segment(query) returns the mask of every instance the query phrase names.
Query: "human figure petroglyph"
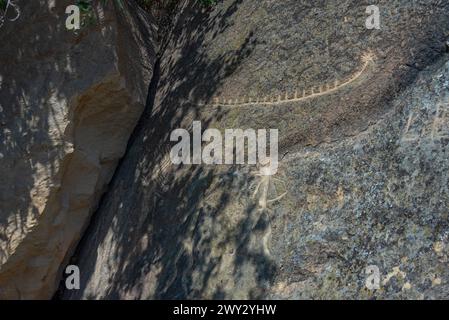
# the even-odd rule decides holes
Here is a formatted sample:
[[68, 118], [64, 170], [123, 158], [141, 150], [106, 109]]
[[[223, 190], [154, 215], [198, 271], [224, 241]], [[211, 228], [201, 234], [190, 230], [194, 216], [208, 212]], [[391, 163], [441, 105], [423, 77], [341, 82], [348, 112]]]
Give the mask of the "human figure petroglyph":
[[[278, 172], [274, 172], [271, 165], [260, 166], [257, 171], [251, 173], [256, 177], [256, 182], [252, 182], [248, 189], [252, 189], [255, 184], [255, 189], [251, 197], [255, 200], [258, 207], [257, 211], [262, 215], [267, 214], [273, 210], [268, 207], [270, 203], [274, 203], [279, 201], [284, 198], [288, 194], [285, 182], [281, 179], [273, 177]], [[266, 231], [262, 238], [262, 247], [265, 255], [270, 257], [269, 245], [269, 241], [271, 234], [271, 225], [268, 221]], [[275, 183], [278, 183], [282, 185], [283, 192], [279, 195]], [[274, 190], [275, 193], [274, 198], [269, 198], [269, 194], [270, 190]]]
[[[285, 183], [284, 181], [278, 178], [274, 178], [275, 172], [272, 172], [272, 166], [267, 165], [259, 168], [260, 169], [253, 174], [258, 180], [254, 191], [252, 196], [253, 200], [257, 198], [257, 203], [260, 211], [268, 210], [268, 204], [276, 202], [282, 199], [287, 193]], [[270, 187], [277, 188], [272, 184], [276, 181], [282, 184], [285, 191], [281, 194], [274, 197], [276, 198], [268, 199], [268, 194]], [[253, 182], [250, 186], [250, 190], [254, 184]]]

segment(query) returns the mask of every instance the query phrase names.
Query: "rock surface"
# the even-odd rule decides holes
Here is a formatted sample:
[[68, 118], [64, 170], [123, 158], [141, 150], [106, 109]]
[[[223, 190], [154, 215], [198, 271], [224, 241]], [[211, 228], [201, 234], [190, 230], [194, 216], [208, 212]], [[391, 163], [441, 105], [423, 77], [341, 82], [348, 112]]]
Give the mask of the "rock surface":
[[[185, 1], [169, 44], [161, 60], [160, 74], [152, 85], [152, 98], [135, 132], [134, 138], [73, 260], [81, 269], [81, 290], [65, 291], [62, 297], [75, 299], [234, 298], [449, 298], [448, 152], [449, 66], [445, 43], [449, 34], [449, 4], [445, 1], [378, 1], [382, 13], [380, 30], [367, 30], [365, 24], [367, 3], [347, 0], [327, 1], [255, 1], [225, 0], [211, 10], [202, 10]], [[277, 176], [262, 181], [256, 168], [247, 166], [172, 166], [168, 158], [170, 132], [178, 127], [189, 128], [193, 119], [202, 121], [203, 128], [279, 128], [282, 159]], [[324, 86], [337, 80], [342, 81], [356, 79], [338, 90], [309, 100], [269, 106], [256, 103], [245, 107], [210, 107], [216, 97], [225, 101], [243, 98], [262, 101], [265, 97], [292, 96], [297, 89]], [[379, 290], [367, 290], [366, 266], [377, 265], [381, 277]], [[262, 195], [254, 190], [262, 182], [267, 186], [266, 196], [272, 200], [287, 190], [285, 196], [263, 208], [259, 206]], [[362, 56], [370, 51], [374, 61], [355, 78], [363, 63]]]
[[31, 299], [52, 297], [62, 273], [61, 265], [72, 252], [115, 169], [120, 158], [124, 154], [129, 137], [144, 108], [149, 84], [156, 58], [155, 27], [150, 16], [131, 2], [125, 2], [123, 9], [115, 8], [111, 1], [106, 7], [95, 5], [90, 13], [82, 16], [83, 28], [76, 32], [67, 30], [65, 26], [66, 16], [64, 9], [74, 1], [17, 1], [21, 11], [21, 17], [15, 22], [6, 22], [0, 30], [0, 112], [0, 177], [0, 299]]

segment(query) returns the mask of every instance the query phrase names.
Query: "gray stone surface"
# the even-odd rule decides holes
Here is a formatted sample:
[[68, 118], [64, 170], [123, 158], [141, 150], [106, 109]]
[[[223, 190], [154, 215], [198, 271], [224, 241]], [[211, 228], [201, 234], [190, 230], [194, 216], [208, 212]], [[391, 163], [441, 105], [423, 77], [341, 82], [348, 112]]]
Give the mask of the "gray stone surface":
[[[128, 150], [73, 260], [81, 268], [82, 290], [63, 292], [62, 298], [110, 299], [199, 298], [346, 298], [420, 298], [431, 299], [448, 297], [448, 152], [448, 110], [449, 68], [446, 42], [449, 35], [449, 4], [445, 1], [378, 1], [382, 14], [382, 29], [366, 30], [365, 25], [367, 1], [253, 1], [225, 0], [210, 10], [201, 10], [185, 1], [152, 85], [151, 98]], [[262, 180], [257, 174], [257, 168], [245, 166], [172, 166], [167, 158], [170, 132], [177, 127], [188, 128], [193, 119], [202, 120], [204, 127], [235, 128], [279, 128], [283, 158], [277, 176]], [[233, 108], [204, 106], [215, 99], [257, 98], [290, 94], [297, 88], [321, 86], [337, 80], [352, 79], [362, 65], [362, 55], [373, 53], [373, 62], [349, 84], [334, 92], [304, 101], [272, 106], [257, 104]], [[381, 274], [380, 290], [367, 290], [365, 268], [376, 264]], [[259, 207], [261, 195], [252, 196], [259, 182], [266, 186], [268, 200], [286, 191], [286, 196], [264, 208]]]
[[15, 3], [21, 10], [20, 18], [13, 22], [7, 20], [0, 30], [0, 178], [0, 299], [31, 299], [52, 297], [61, 276], [61, 264], [71, 254], [90, 216], [113, 173], [118, 161], [125, 151], [128, 139], [143, 110], [156, 56], [155, 29], [148, 15], [131, 3], [121, 10], [114, 9], [112, 2], [106, 7], [95, 5], [89, 19], [83, 14], [83, 28], [76, 32], [67, 30], [65, 26], [66, 17], [65, 10], [73, 1], [17, 1]]

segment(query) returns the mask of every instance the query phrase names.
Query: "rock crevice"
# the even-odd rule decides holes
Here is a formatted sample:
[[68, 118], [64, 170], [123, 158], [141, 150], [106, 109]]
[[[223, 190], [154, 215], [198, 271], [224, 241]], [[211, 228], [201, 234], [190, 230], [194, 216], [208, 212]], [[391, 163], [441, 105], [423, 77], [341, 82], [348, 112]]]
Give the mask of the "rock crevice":
[[[123, 155], [129, 138], [144, 108], [158, 48], [155, 38], [156, 28], [153, 19], [133, 2], [124, 2], [124, 7], [118, 8], [111, 1], [106, 7], [96, 2], [91, 9], [97, 19], [76, 33], [65, 29], [65, 9], [71, 1], [58, 1], [56, 5], [46, 1], [17, 1], [22, 10], [22, 21], [6, 25], [0, 34], [2, 43], [9, 43], [0, 50], [0, 55], [9, 63], [0, 65], [2, 118], [1, 173], [2, 179], [0, 213], [0, 299], [31, 299], [52, 297], [61, 275], [61, 266], [71, 254], [113, 174], [119, 160]], [[25, 25], [25, 17], [35, 28], [31, 29]], [[16, 33], [21, 35], [19, 42]]]

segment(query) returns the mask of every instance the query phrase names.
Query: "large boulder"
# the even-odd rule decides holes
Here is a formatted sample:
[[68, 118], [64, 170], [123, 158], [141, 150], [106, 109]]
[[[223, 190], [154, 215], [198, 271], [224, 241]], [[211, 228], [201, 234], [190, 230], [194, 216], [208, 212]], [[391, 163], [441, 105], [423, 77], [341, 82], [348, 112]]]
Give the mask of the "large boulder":
[[52, 297], [61, 275], [61, 266], [75, 246], [126, 148], [127, 142], [145, 106], [148, 88], [156, 58], [155, 26], [148, 14], [131, 1], [122, 1], [121, 7], [113, 0], [103, 7], [98, 0], [82, 15], [82, 29], [75, 31], [66, 29], [66, 7], [74, 2], [69, 0], [53, 1], [42, 0], [34, 1], [16, 0], [15, 4], [20, 8], [20, 18], [13, 22], [6, 19], [0, 31], [0, 119], [1, 123], [0, 140], [0, 299], [31, 299]]
[[[449, 82], [446, 45], [449, 28], [449, 7], [446, 1], [377, 1], [381, 12], [381, 29], [366, 29], [366, 6], [359, 1], [225, 0], [210, 10], [202, 10], [188, 1], [184, 3], [161, 63], [160, 80], [152, 86], [155, 92], [127, 153], [73, 260], [81, 268], [81, 290], [65, 291], [64, 298], [371, 298], [447, 298], [449, 294], [447, 262], [449, 258], [448, 185], [447, 95]], [[262, 178], [254, 166], [173, 166], [168, 158], [170, 133], [176, 128], [189, 128], [193, 120], [201, 120], [204, 128], [276, 128], [280, 130], [281, 161], [278, 173], [272, 178]], [[365, 285], [367, 267], [375, 264], [380, 274], [380, 290], [368, 290]], [[269, 105], [260, 102], [294, 97], [295, 90], [321, 93], [310, 98]], [[254, 102], [242, 106], [235, 99]], [[336, 81], [344, 85], [332, 90]]]

